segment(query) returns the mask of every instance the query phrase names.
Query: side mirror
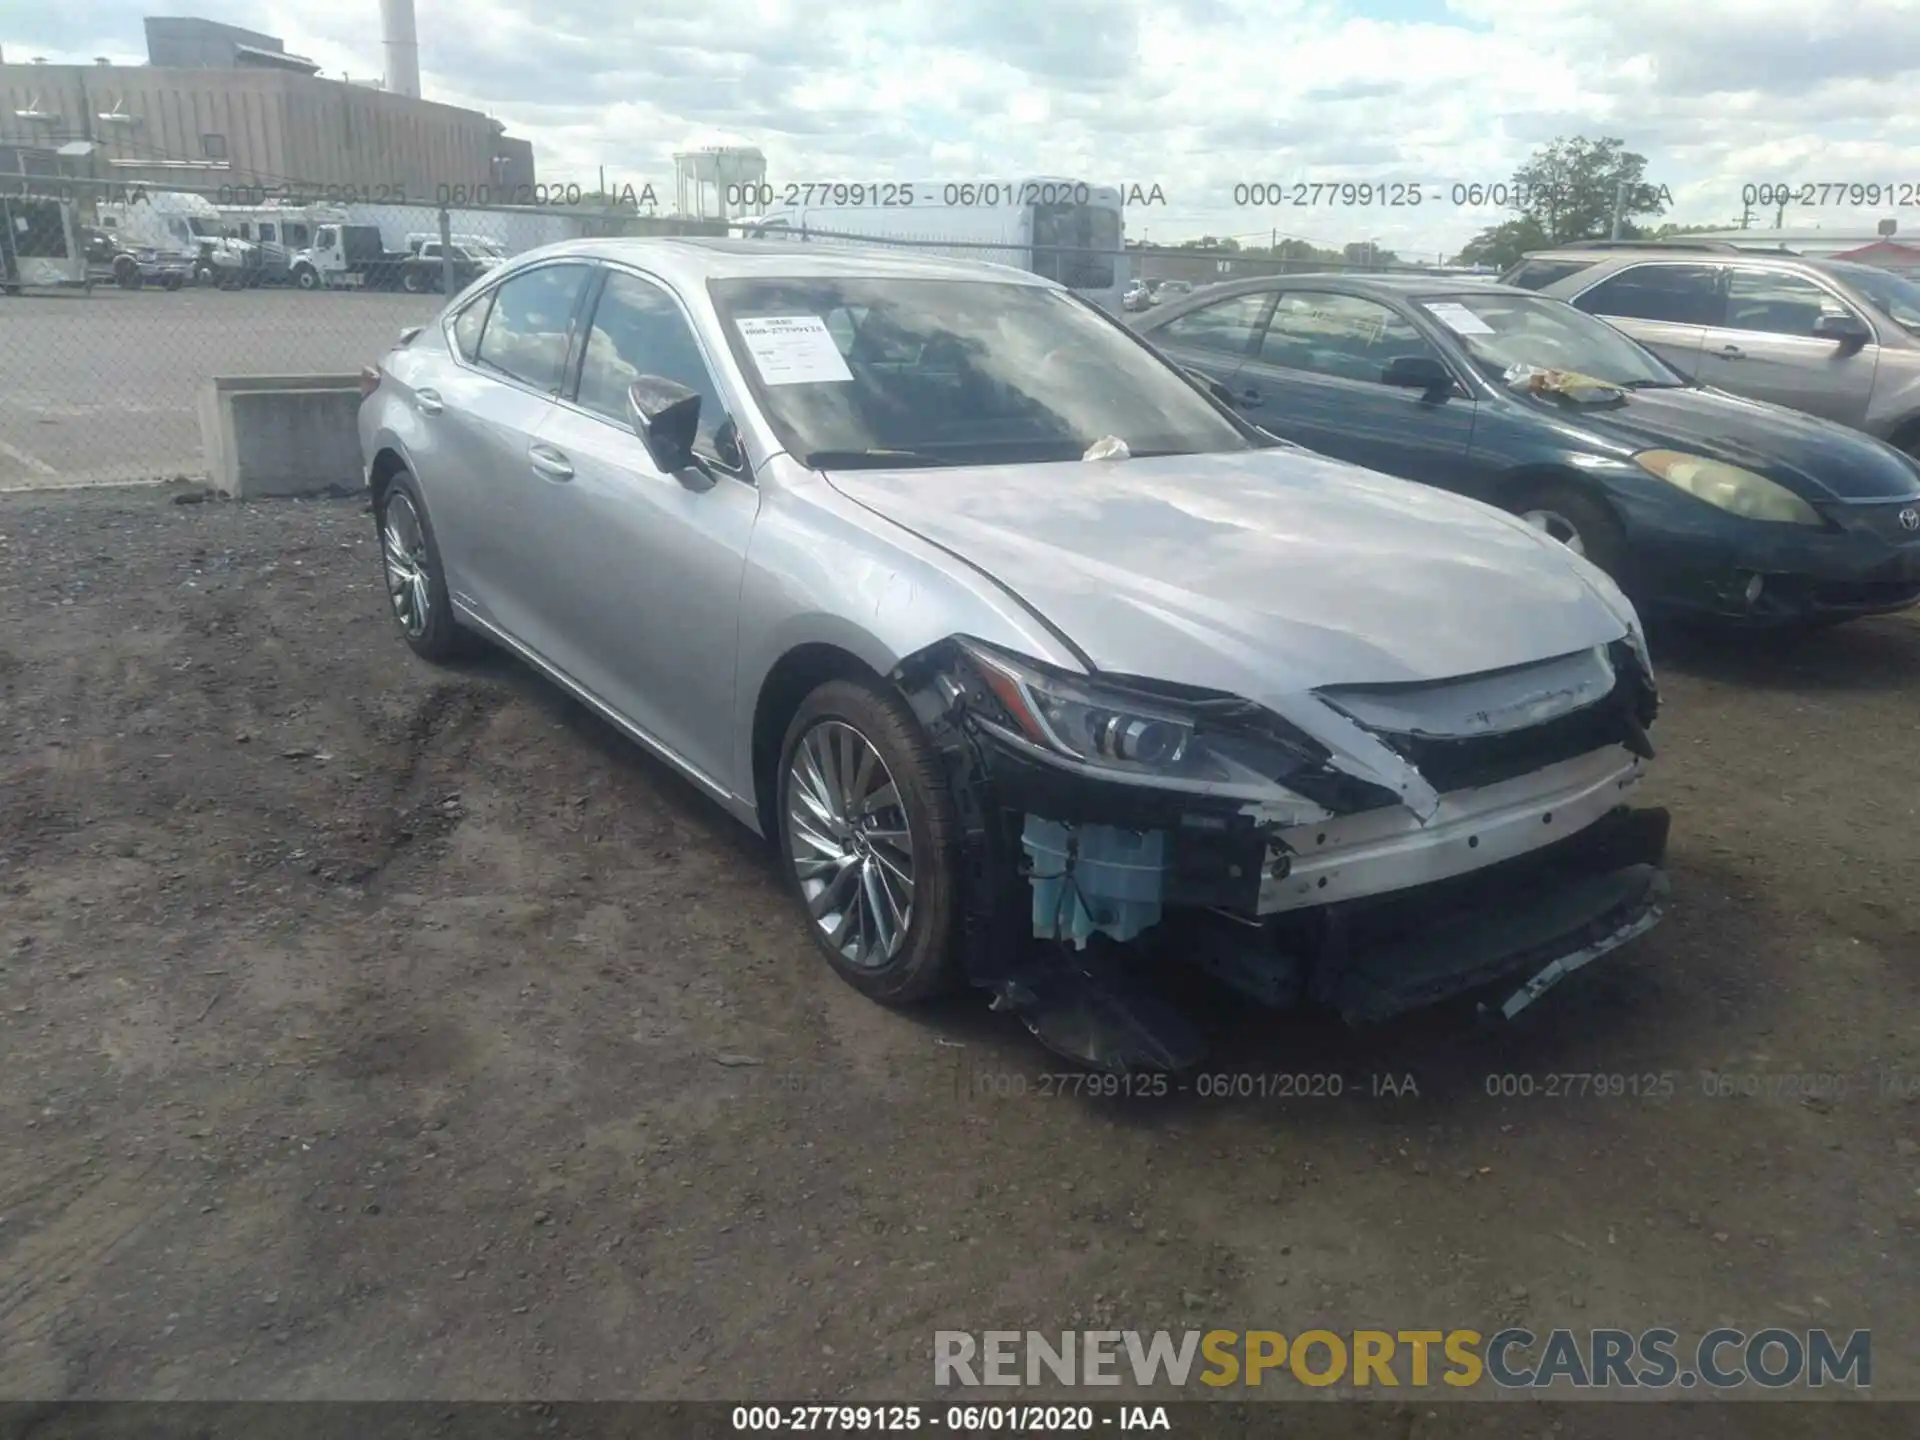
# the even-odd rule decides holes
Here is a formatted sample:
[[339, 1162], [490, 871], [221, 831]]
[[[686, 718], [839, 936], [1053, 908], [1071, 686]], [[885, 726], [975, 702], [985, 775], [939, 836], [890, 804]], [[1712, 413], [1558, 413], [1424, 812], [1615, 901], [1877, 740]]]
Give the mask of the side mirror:
[[1844, 346], [1861, 346], [1872, 340], [1872, 330], [1859, 316], [1848, 314], [1823, 314], [1814, 322], [1813, 333], [1815, 337], [1837, 341]]
[[1417, 389], [1432, 395], [1451, 391], [1454, 383], [1453, 376], [1447, 367], [1431, 356], [1419, 355], [1395, 356], [1381, 371], [1381, 382], [1389, 387]]
[[700, 400], [698, 393], [674, 381], [652, 375], [640, 377], [628, 387], [629, 421], [658, 469], [676, 477], [696, 466], [692, 449], [699, 424]]

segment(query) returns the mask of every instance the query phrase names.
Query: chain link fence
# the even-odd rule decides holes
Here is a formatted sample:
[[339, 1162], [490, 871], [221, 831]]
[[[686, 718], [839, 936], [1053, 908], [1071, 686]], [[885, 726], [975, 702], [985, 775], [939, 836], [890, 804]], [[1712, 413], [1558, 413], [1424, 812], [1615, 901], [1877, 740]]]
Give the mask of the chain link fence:
[[217, 376], [356, 373], [407, 327], [431, 320], [451, 294], [516, 254], [541, 245], [590, 236], [705, 234], [888, 248], [1008, 264], [1050, 275], [1117, 310], [1126, 283], [1136, 277], [1199, 283], [1329, 267], [1186, 249], [1021, 246], [929, 234], [889, 235], [814, 230], [773, 234], [747, 223], [657, 218], [615, 205], [447, 207], [363, 202], [347, 191], [296, 204], [236, 188], [167, 190], [32, 178], [0, 185], [0, 489], [193, 477], [204, 471], [196, 398], [204, 381]]

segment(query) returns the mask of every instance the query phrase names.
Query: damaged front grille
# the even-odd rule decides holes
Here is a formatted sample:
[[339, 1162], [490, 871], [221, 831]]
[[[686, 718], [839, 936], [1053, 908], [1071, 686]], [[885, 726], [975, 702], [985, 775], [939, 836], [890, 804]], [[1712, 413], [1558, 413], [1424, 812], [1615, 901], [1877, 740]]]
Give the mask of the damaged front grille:
[[1612, 687], [1596, 701], [1538, 724], [1504, 732], [1448, 737], [1376, 729], [1375, 735], [1410, 764], [1440, 794], [1498, 784], [1618, 744], [1644, 759], [1654, 754], [1646, 730], [1657, 711], [1657, 693], [1629, 646], [1621, 643], [1611, 647], [1608, 657], [1615, 677]]

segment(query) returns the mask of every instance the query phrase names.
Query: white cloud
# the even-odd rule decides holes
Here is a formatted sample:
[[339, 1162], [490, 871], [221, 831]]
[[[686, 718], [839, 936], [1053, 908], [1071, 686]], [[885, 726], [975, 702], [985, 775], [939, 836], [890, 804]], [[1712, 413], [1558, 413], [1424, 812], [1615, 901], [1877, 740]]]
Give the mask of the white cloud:
[[[1920, 126], [1920, 0], [1446, 0], [1162, 0], [900, 0], [889, 6], [799, 4], [799, 0], [654, 0], [639, 9], [586, 0], [417, 0], [423, 80], [431, 96], [488, 110], [534, 141], [543, 179], [648, 181], [672, 194], [671, 154], [699, 143], [755, 143], [769, 155], [770, 180], [934, 179], [1068, 173], [1162, 187], [1170, 207], [1128, 216], [1157, 240], [1192, 234], [1295, 235], [1331, 243], [1370, 238], [1404, 251], [1447, 252], [1501, 214], [1428, 202], [1418, 209], [1235, 209], [1235, 182], [1271, 179], [1498, 181], [1555, 135], [1617, 136], [1649, 159], [1649, 177], [1672, 188], [1680, 221], [1737, 217], [1743, 183], [1775, 180], [1920, 182], [1906, 139]], [[375, 75], [382, 64], [373, 0], [346, 9], [312, 0], [229, 0], [213, 17], [274, 33], [336, 74]], [[119, 0], [81, 0], [9, 17], [8, 57], [138, 58], [142, 7]], [[1884, 213], [1822, 209], [1793, 216], [1795, 223], [1868, 225]]]

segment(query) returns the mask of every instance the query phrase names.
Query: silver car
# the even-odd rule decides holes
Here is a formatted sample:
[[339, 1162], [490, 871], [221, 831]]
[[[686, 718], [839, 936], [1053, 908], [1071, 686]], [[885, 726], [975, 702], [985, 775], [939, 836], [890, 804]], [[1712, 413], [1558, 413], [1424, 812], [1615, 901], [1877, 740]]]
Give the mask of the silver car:
[[1504, 280], [1561, 299], [1604, 319], [1651, 349], [1691, 380], [1729, 392], [1817, 415], [1859, 429], [1920, 459], [1920, 284], [1870, 265], [1702, 242], [1632, 246], [1615, 244], [1531, 253]]
[[1164, 972], [1184, 962], [1269, 1005], [1317, 1004], [1359, 1021], [1473, 990], [1512, 1015], [1563, 976], [1651, 926], [1663, 907], [1666, 812], [1626, 806], [1646, 762], [1657, 693], [1635, 612], [1604, 574], [1520, 521], [1479, 503], [1315, 456], [1248, 425], [1131, 333], [1048, 280], [995, 266], [749, 240], [576, 241], [516, 256], [369, 368], [359, 428], [396, 624], [418, 655], [442, 662], [479, 637], [518, 655], [681, 773], [778, 849], [799, 913], [828, 964], [874, 1000], [903, 1005], [966, 983], [987, 990], [1059, 1052], [1107, 1069], [1189, 1064], [1199, 1041], [1165, 992]]

